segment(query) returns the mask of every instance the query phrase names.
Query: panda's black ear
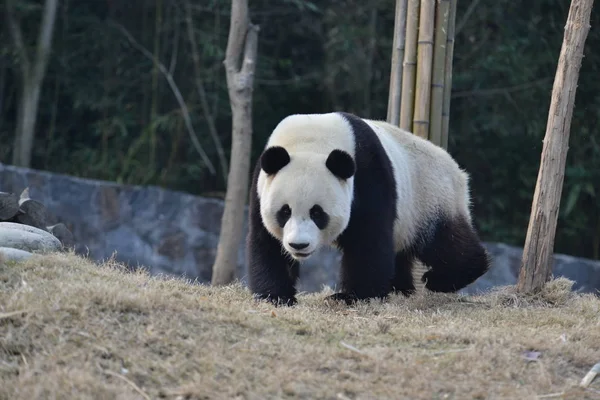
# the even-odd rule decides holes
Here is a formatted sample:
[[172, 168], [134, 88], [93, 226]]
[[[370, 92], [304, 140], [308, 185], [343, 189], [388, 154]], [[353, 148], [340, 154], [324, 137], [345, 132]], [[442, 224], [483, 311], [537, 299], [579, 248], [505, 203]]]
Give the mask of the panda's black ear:
[[355, 164], [351, 156], [346, 152], [342, 150], [336, 149], [331, 152], [326, 161], [326, 165], [329, 170], [336, 176], [342, 179], [348, 179], [354, 175], [355, 171]]
[[260, 159], [261, 167], [266, 174], [270, 175], [275, 174], [290, 162], [290, 157], [287, 151], [283, 147], [279, 146], [270, 147], [263, 152]]

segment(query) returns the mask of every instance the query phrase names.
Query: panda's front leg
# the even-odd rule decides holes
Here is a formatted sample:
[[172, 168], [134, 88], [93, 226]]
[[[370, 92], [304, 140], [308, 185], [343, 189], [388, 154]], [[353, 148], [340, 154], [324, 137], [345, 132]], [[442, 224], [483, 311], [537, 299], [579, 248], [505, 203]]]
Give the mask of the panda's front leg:
[[339, 242], [343, 253], [340, 274], [341, 291], [327, 297], [332, 300], [344, 301], [349, 305], [359, 300], [371, 299], [375, 298], [382, 299], [386, 298], [390, 291], [395, 268], [395, 256], [393, 244], [393, 229], [365, 229], [364, 224], [362, 229], [353, 229], [351, 225]]
[[282, 251], [281, 244], [267, 232], [262, 224], [255, 224], [251, 222], [249, 228], [249, 234], [246, 246], [248, 265], [248, 279], [249, 287], [255, 298], [269, 301], [275, 305], [291, 306], [297, 304], [295, 284], [298, 276], [299, 265]]

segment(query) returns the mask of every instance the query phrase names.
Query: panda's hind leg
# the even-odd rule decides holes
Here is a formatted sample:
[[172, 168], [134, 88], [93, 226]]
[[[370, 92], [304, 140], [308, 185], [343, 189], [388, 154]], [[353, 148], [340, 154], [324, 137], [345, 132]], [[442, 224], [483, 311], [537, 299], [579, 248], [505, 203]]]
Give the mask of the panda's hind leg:
[[490, 263], [489, 257], [475, 230], [464, 217], [458, 217], [453, 219], [441, 218], [436, 227], [434, 235], [421, 251], [419, 257], [423, 263], [431, 268], [423, 274], [422, 281], [427, 289], [437, 292], [455, 292], [465, 287], [475, 281], [489, 269]]
[[407, 297], [415, 293], [416, 289], [414, 283], [412, 269], [413, 269], [414, 257], [411, 252], [404, 250], [397, 253], [395, 257], [395, 273], [392, 282], [392, 289], [396, 294], [400, 293]]

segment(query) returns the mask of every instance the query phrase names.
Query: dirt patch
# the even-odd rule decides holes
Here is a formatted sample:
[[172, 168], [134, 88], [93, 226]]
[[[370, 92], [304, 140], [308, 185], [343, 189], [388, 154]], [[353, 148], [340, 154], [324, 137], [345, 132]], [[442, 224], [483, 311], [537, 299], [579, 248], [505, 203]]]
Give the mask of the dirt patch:
[[0, 399], [161, 399], [485, 399], [532, 399], [537, 398], [600, 399], [600, 382], [594, 382], [587, 391], [576, 387], [587, 371], [600, 360], [600, 298], [570, 293], [571, 282], [561, 279], [551, 282], [543, 293], [535, 297], [521, 297], [508, 287], [480, 296], [444, 295], [420, 292], [411, 299], [393, 295], [387, 303], [360, 304], [355, 307], [325, 303], [323, 298], [332, 291], [298, 296], [298, 307], [278, 308], [254, 301], [248, 291], [239, 284], [218, 288], [200, 285], [178, 279], [152, 277], [142, 272], [131, 273], [112, 261], [99, 265], [71, 254], [44, 256], [17, 265], [4, 263], [0, 265]]

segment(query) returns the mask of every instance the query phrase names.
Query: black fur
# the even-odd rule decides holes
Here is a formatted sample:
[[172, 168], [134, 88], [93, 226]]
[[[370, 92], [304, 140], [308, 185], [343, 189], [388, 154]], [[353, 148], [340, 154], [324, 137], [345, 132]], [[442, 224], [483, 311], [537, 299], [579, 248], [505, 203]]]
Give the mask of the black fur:
[[320, 230], [324, 230], [327, 226], [329, 222], [329, 216], [323, 209], [320, 205], [314, 205], [310, 210], [310, 216], [315, 224]]
[[354, 195], [349, 225], [336, 242], [343, 253], [340, 273], [340, 292], [333, 295], [330, 299], [341, 300], [351, 303], [358, 299], [377, 298], [385, 298], [391, 289], [391, 283], [394, 276], [395, 262], [393, 230], [396, 213], [396, 203], [397, 199], [396, 184], [391, 163], [381, 143], [373, 130], [361, 119], [351, 114], [341, 113], [351, 125], [355, 136], [355, 158], [356, 170], [354, 178]]
[[[464, 219], [451, 220], [442, 215], [434, 215], [423, 226], [412, 247], [395, 254], [393, 229], [396, 218], [396, 205], [397, 199], [396, 184], [391, 163], [375, 132], [361, 119], [349, 113], [340, 113], [352, 126], [356, 142], [354, 179], [354, 194], [349, 225], [336, 241], [343, 254], [340, 275], [340, 292], [333, 294], [329, 299], [345, 301], [348, 305], [360, 299], [384, 298], [392, 291], [408, 296], [415, 292], [412, 271], [413, 261], [417, 258], [432, 269], [423, 274], [422, 280], [431, 291], [451, 292], [456, 291], [473, 282], [489, 269], [489, 259], [474, 229]], [[276, 304], [292, 305], [296, 303], [296, 292], [295, 285], [299, 272], [299, 264], [285, 254], [279, 241], [270, 235], [262, 223], [256, 185], [262, 163], [257, 163], [254, 173], [250, 195], [249, 232], [247, 243], [250, 288], [257, 298], [266, 299]]]
[[285, 148], [278, 146], [274, 146], [276, 147], [271, 147], [265, 150], [260, 159], [260, 163], [263, 170], [269, 175], [275, 174], [290, 162], [290, 156]]
[[487, 252], [481, 243], [475, 229], [462, 217], [454, 220], [442, 218], [437, 225], [435, 233], [432, 239], [424, 248], [419, 256], [423, 263], [432, 268], [424, 273], [421, 279], [427, 289], [438, 292], [455, 292], [474, 282], [489, 269], [490, 263]]
[[290, 218], [292, 213], [290, 206], [286, 204], [281, 207], [281, 209], [277, 211], [276, 215], [276, 219], [278, 224], [282, 229]]
[[412, 247], [397, 253], [396, 258], [396, 273], [392, 285], [394, 292], [409, 296], [415, 292], [412, 271], [414, 262], [417, 258], [430, 269], [424, 273], [421, 279], [427, 289], [436, 292], [455, 292], [465, 287], [476, 280], [490, 268], [490, 262], [487, 252], [481, 243], [475, 229], [463, 218], [452, 220], [439, 214], [433, 217], [425, 224], [419, 233]]
[[413, 278], [412, 270], [414, 262], [414, 254], [409, 250], [404, 250], [396, 253], [395, 264], [395, 274], [392, 283], [392, 290], [396, 293], [400, 293], [407, 297], [415, 293], [416, 289]]
[[354, 161], [350, 155], [346, 152], [338, 149], [336, 149], [331, 152], [326, 161], [326, 166], [333, 174], [339, 178], [344, 180], [348, 179], [354, 175], [355, 171], [355, 165]]

